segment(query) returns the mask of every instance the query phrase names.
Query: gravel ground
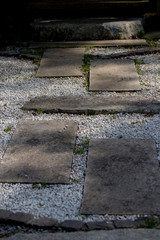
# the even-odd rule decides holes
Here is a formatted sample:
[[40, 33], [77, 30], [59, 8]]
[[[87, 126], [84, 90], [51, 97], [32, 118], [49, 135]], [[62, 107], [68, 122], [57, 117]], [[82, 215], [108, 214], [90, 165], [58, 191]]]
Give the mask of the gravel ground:
[[[36, 96], [48, 95], [51, 96], [74, 95], [80, 95], [95, 94], [87, 92], [85, 84], [86, 82], [85, 77], [75, 78], [54, 78], [40, 79], [35, 77], [38, 66], [29, 61], [12, 58], [0, 57], [0, 149], [0, 160], [1, 160], [13, 133], [19, 122], [26, 119], [40, 120], [64, 119], [77, 121], [79, 125], [77, 135], [76, 146], [80, 146], [85, 140], [92, 138], [151, 138], [155, 139], [157, 146], [158, 157], [160, 161], [160, 119], [158, 114], [153, 115], [137, 114], [128, 114], [100, 115], [94, 116], [59, 114], [39, 114], [31, 112], [24, 112], [20, 109], [25, 102]], [[84, 177], [86, 168], [87, 152], [86, 148], [84, 154], [74, 154], [70, 182], [70, 184], [66, 185], [57, 184], [44, 186], [40, 184], [4, 184], [0, 183], [0, 209], [6, 209], [16, 212], [20, 211], [33, 214], [36, 218], [40, 217], [48, 217], [56, 219], [60, 222], [68, 219], [72, 219], [88, 221], [95, 221], [121, 219], [136, 219], [138, 216], [112, 216], [106, 215], [90, 216], [80, 215], [79, 211], [82, 198], [82, 194], [84, 183]], [[137, 59], [138, 65], [138, 71], [140, 75], [140, 80], [142, 91], [137, 93], [111, 93], [105, 92], [96, 94], [106, 95], [140, 95], [160, 100], [160, 54], [130, 57], [132, 59]], [[93, 54], [105, 55], [113, 53], [127, 51], [123, 48], [112, 48], [108, 49], [102, 48], [96, 48], [87, 51]]]

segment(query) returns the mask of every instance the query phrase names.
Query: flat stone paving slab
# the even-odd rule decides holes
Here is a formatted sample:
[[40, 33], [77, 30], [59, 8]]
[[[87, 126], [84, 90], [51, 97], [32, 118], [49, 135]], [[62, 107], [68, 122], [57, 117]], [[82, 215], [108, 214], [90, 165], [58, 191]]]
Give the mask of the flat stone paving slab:
[[0, 182], [4, 182], [15, 183], [13, 182], [28, 183], [42, 182], [49, 183], [68, 183], [71, 171], [72, 157], [73, 152], [72, 148], [74, 147], [77, 127], [77, 123], [73, 121], [59, 121], [54, 120], [46, 121], [47, 120], [37, 121], [28, 120], [22, 122], [17, 128], [10, 142], [6, 152], [0, 164]]
[[138, 74], [133, 60], [112, 59], [100, 59], [96, 58], [92, 60], [91, 59], [90, 79], [89, 90], [92, 91], [134, 91], [141, 90]]
[[45, 96], [33, 98], [22, 107], [23, 110], [35, 110], [39, 109], [47, 113], [63, 113], [80, 114], [84, 114], [107, 113], [143, 113], [141, 112], [148, 113], [152, 112], [155, 113], [160, 113], [160, 102], [157, 100], [147, 99], [142, 97], [132, 96], [114, 97], [99, 96], [93, 95], [95, 96], [67, 96], [53, 97]]
[[150, 240], [148, 239], [159, 240], [160, 238], [160, 230], [152, 229], [121, 229], [119, 230], [105, 231], [101, 230], [101, 231], [80, 232], [75, 232], [55, 233], [40, 233], [34, 234], [36, 233], [31, 234], [31, 233], [27, 234], [19, 233], [21, 234], [16, 234], [7, 238], [0, 238], [3, 240], [7, 240], [5, 239], [12, 240], [62, 240]]
[[84, 48], [58, 48], [54, 49], [49, 49], [45, 51], [40, 63], [40, 67], [39, 68], [36, 76], [39, 77], [53, 77], [78, 76], [82, 76], [83, 74], [82, 72], [83, 58], [85, 50]]
[[145, 39], [129, 39], [127, 40], [108, 40], [86, 41], [72, 41], [54, 42], [34, 42], [30, 44], [29, 48], [32, 49], [42, 48], [49, 47], [64, 47], [81, 46], [94, 46], [96, 47], [101, 46], [108, 47], [113, 46], [111, 47], [122, 46], [146, 46], [148, 45]]
[[160, 214], [160, 177], [159, 164], [157, 156], [155, 140], [149, 139], [95, 139], [90, 141], [89, 153], [87, 167], [83, 200], [81, 210], [81, 214], [118, 214], [122, 215], [131, 214]]

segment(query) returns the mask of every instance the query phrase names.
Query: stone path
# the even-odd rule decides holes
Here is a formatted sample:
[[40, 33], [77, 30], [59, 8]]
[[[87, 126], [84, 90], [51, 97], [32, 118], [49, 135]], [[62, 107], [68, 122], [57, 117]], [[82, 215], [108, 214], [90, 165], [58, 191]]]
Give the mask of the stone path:
[[[102, 215], [109, 214], [118, 215], [148, 214], [155, 215], [160, 214], [160, 187], [159, 167], [156, 142], [151, 138], [145, 139], [136, 138], [132, 139], [118, 137], [113, 139], [90, 139], [89, 146], [82, 145], [85, 150], [80, 147], [81, 152], [88, 151], [88, 156], [84, 187], [83, 198], [80, 213], [86, 215]], [[42, 119], [39, 121], [22, 121], [16, 130], [0, 165], [0, 182], [11, 183], [48, 183], [59, 184], [64, 183], [68, 185], [74, 183], [79, 180], [75, 179], [71, 183], [70, 178], [72, 161], [78, 128], [78, 123], [71, 120], [67, 121], [52, 120], [48, 121]], [[33, 98], [22, 107], [23, 110], [31, 110], [49, 113], [84, 114], [113, 113], [150, 113], [148, 114], [160, 113], [160, 103], [156, 98], [136, 96], [115, 95], [111, 97], [90, 93], [85, 96], [67, 96], [53, 97], [45, 96]], [[133, 60], [101, 59], [96, 58], [91, 61], [90, 80], [89, 91], [137, 91], [141, 90], [139, 79]], [[75, 76], [82, 76], [82, 61], [85, 50], [84, 48], [58, 48], [56, 49], [50, 49], [45, 52], [41, 62], [40, 67], [37, 73], [37, 77], [52, 77]], [[118, 231], [111, 232], [91, 233], [66, 234], [56, 233], [53, 235], [45, 235], [46, 239], [107, 239], [111, 240], [132, 239], [144, 239], [152, 234], [153, 239], [159, 239], [159, 231], [140, 230]], [[38, 235], [16, 235], [8, 239], [29, 239], [44, 238]]]
[[73, 148], [75, 143], [75, 139], [77, 128], [77, 123], [70, 121], [37, 121], [28, 120], [21, 123], [17, 128], [1, 163], [0, 164], [0, 182], [8, 182], [12, 183], [16, 182], [27, 183], [34, 183], [38, 182], [51, 183], [69, 183], [70, 174], [71, 170]]
[[112, 60], [108, 59], [95, 59], [91, 61], [90, 78], [89, 90], [92, 91], [134, 91], [141, 90], [139, 82], [139, 78], [136, 70], [134, 61], [132, 60], [126, 60], [116, 59]]
[[35, 110], [33, 111], [41, 110], [46, 113], [58, 113], [79, 114], [93, 114], [119, 113], [160, 113], [160, 103], [158, 100], [154, 100], [149, 98], [133, 96], [121, 96], [123, 97], [115, 96], [110, 97], [104, 96], [95, 96], [97, 95], [91, 96], [69, 96], [51, 97], [47, 96], [37, 97], [32, 99], [28, 102], [26, 102], [22, 108], [24, 110]]
[[37, 73], [37, 77], [53, 77], [72, 76], [82, 76], [82, 62], [84, 54], [85, 49], [83, 48], [69, 48], [61, 49], [57, 48], [59, 49], [50, 49], [46, 50], [43, 56], [40, 64], [40, 68], [39, 68]]
[[10, 240], [60, 240], [147, 240], [151, 239], [158, 240], [160, 239], [160, 230], [148, 229], [134, 229], [130, 230], [120, 229], [122, 230], [102, 231], [96, 231], [84, 232], [60, 233], [56, 233], [50, 234], [52, 233], [26, 234], [16, 234], [8, 238], [0, 238], [3, 240], [7, 239]]
[[141, 140], [143, 139], [95, 139], [90, 141], [89, 153], [88, 158], [84, 192], [84, 196], [81, 209], [81, 214], [106, 214], [104, 213], [121, 215], [134, 214], [160, 214], [160, 190], [159, 165], [157, 157], [156, 146], [155, 142], [151, 139]]
[[[89, 85], [89, 91], [137, 91], [141, 89], [139, 82], [139, 78], [136, 70], [134, 60], [110, 59], [103, 59], [95, 58], [91, 60], [90, 74]], [[85, 50], [84, 48], [59, 48], [57, 49], [50, 49], [45, 52], [43, 56], [36, 77], [53, 77], [74, 76], [82, 76], [82, 61]]]

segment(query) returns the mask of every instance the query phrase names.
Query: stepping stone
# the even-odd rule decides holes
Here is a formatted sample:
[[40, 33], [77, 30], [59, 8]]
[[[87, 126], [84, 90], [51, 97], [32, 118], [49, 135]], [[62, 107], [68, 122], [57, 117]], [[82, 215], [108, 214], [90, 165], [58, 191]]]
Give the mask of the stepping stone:
[[28, 47], [31, 49], [43, 48], [48, 47], [66, 47], [83, 46], [96, 46], [94, 47], [102, 46], [106, 47], [125, 46], [146, 46], [148, 45], [145, 39], [130, 39], [126, 40], [108, 40], [86, 41], [72, 41], [54, 42], [34, 42]]
[[92, 91], [134, 91], [141, 90], [141, 87], [140, 87], [138, 74], [133, 60], [112, 59], [100, 59], [96, 58], [91, 61], [90, 78], [90, 83], [89, 90]]
[[12, 240], [62, 240], [150, 240], [148, 239], [159, 240], [160, 238], [160, 230], [156, 229], [116, 229], [118, 230], [106, 231], [104, 230], [96, 231], [82, 232], [84, 231], [78, 232], [73, 232], [53, 233], [19, 233], [11, 236], [7, 238], [0, 238], [3, 240], [7, 240], [5, 239]]
[[74, 147], [77, 127], [77, 123], [70, 121], [63, 121], [55, 120], [45, 121], [47, 120], [40, 121], [36, 121], [28, 120], [22, 122], [17, 128], [10, 142], [6, 152], [0, 164], [0, 182], [15, 183], [15, 182], [26, 183], [44, 182], [47, 183], [68, 183], [71, 171], [72, 157], [73, 152], [72, 148]]
[[36, 76], [39, 77], [57, 77], [76, 76], [81, 76], [83, 75], [82, 70], [83, 58], [85, 50], [84, 48], [59, 48], [55, 49], [49, 49], [45, 51], [40, 63], [40, 67], [39, 68]]
[[160, 184], [159, 163], [157, 157], [156, 147], [155, 142], [151, 139], [96, 139], [90, 141], [90, 145], [85, 183], [84, 194], [81, 210], [81, 214], [117, 214], [121, 215], [132, 214], [160, 214]]
[[39, 109], [47, 113], [59, 113], [82, 114], [95, 114], [101, 113], [99, 114], [112, 113], [143, 113], [141, 112], [148, 113], [152, 112], [155, 113], [160, 113], [160, 102], [157, 100], [148, 99], [141, 97], [136, 96], [122, 97], [115, 97], [99, 96], [93, 95], [95, 96], [67, 96], [53, 97], [45, 96], [33, 98], [22, 107], [23, 110], [37, 110]]

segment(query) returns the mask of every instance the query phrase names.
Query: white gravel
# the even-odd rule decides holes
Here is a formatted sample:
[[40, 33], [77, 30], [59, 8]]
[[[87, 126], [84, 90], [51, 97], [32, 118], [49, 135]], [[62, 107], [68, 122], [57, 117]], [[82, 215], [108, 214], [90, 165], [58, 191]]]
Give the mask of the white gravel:
[[131, 48], [133, 47], [128, 48], [122, 47], [112, 47], [102, 48], [104, 47], [98, 48], [99, 47], [95, 47], [86, 51], [87, 53], [93, 55], [105, 56], [115, 53], [113, 54], [122, 53], [133, 51], [133, 49], [144, 49], [142, 48]]
[[[49, 95], [49, 96], [78, 95], [82, 96], [89, 94], [86, 89], [85, 82], [85, 77], [77, 78], [55, 78], [39, 79], [34, 76], [38, 67], [30, 61], [20, 60], [13, 58], [0, 57], [0, 148], [0, 161], [6, 149], [9, 141], [17, 125], [21, 120], [28, 119], [38, 120], [67, 119], [77, 121], [79, 124], [76, 143], [77, 146], [87, 139], [94, 138], [153, 138], [156, 142], [158, 155], [160, 161], [160, 118], [158, 114], [151, 116], [136, 114], [126, 114], [104, 115], [91, 116], [60, 114], [40, 114], [35, 116], [30, 112], [24, 112], [20, 109], [25, 102], [36, 96]], [[66, 185], [57, 184], [53, 185], [47, 185], [44, 189], [42, 185], [22, 184], [4, 184], [0, 183], [0, 209], [6, 209], [16, 212], [20, 211], [33, 214], [36, 217], [48, 217], [57, 219], [59, 221], [63, 221], [67, 219], [74, 219], [88, 221], [100, 220], [126, 219], [134, 219], [138, 216], [111, 216], [107, 215], [103, 216], [83, 216], [79, 214], [82, 197], [82, 193], [84, 184], [84, 176], [86, 167], [87, 151], [83, 155], [75, 154], [73, 160], [70, 184]], [[139, 93], [121, 93], [128, 95], [140, 95], [160, 100], [160, 54], [131, 57], [132, 58], [144, 61], [144, 64], [139, 65], [141, 74], [140, 79], [142, 86], [142, 91]], [[92, 54], [108, 54], [108, 51], [115, 52], [115, 49], [92, 49]], [[119, 95], [120, 93], [112, 93], [105, 92], [101, 95]], [[11, 131], [3, 131], [10, 125]], [[123, 51], [123, 49], [118, 49], [118, 51]]]

